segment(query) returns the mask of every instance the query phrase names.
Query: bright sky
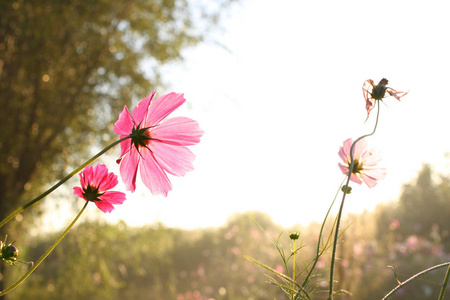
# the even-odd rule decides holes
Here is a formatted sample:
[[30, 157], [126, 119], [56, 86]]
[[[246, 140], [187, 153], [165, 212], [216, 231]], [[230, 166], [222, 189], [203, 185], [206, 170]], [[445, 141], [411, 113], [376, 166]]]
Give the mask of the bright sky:
[[160, 221], [168, 225], [189, 228], [222, 225], [232, 213], [253, 210], [261, 210], [271, 215], [274, 221], [284, 226], [300, 223], [305, 225], [314, 220], [321, 221], [343, 177], [337, 165], [339, 161], [337, 153], [344, 140], [350, 137], [355, 138], [372, 131], [375, 119], [375, 109], [367, 124], [365, 106], [361, 88], [364, 81], [371, 78], [377, 83], [383, 77], [387, 77], [392, 88], [410, 93], [399, 102], [393, 98], [387, 98], [382, 106], [377, 134], [369, 139], [369, 145], [381, 149], [383, 156], [382, 164], [388, 171], [387, 177], [374, 188], [352, 185], [354, 190], [346, 202], [345, 212], [360, 212], [365, 209], [372, 209], [380, 202], [396, 199], [401, 190], [401, 185], [415, 177], [423, 162], [432, 163], [438, 171], [445, 171], [445, 153], [450, 150], [450, 138], [447, 134], [450, 128], [448, 85], [450, 81], [450, 55], [448, 1], [365, 1], [359, 0], [347, 1], [245, 0], [233, 8], [223, 24], [223, 30], [217, 31], [202, 45], [185, 52], [185, 61], [165, 68], [164, 74], [172, 89], [158, 91], [159, 95], [172, 91], [185, 93], [187, 104], [175, 113], [198, 120], [205, 133], [200, 143], [190, 149], [197, 155], [194, 171], [181, 178], [171, 177], [174, 188], [167, 198], [152, 196], [142, 183], [134, 194], [107, 217], [111, 220], [122, 219], [134, 226]]

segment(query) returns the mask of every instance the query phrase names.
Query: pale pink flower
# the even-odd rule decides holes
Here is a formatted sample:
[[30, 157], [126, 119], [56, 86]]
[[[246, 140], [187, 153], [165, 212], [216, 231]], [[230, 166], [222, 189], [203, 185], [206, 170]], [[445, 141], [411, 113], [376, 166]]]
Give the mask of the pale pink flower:
[[132, 115], [125, 106], [118, 119], [113, 130], [122, 138], [131, 135], [131, 139], [121, 142], [121, 154], [119, 160], [121, 177], [127, 189], [134, 192], [137, 173], [139, 167], [142, 180], [153, 194], [161, 194], [166, 196], [173, 187], [166, 173], [178, 176], [183, 176], [194, 169], [192, 163], [196, 156], [186, 147], [198, 143], [203, 133], [197, 122], [185, 117], [176, 117], [164, 120], [167, 116], [186, 101], [182, 94], [170, 93], [162, 96], [153, 101], [154, 92], [142, 100], [133, 110]]
[[[369, 188], [373, 187], [377, 184], [377, 180], [384, 179], [386, 173], [385, 169], [377, 166], [381, 159], [380, 152], [369, 148], [366, 140], [362, 139], [355, 144], [353, 151], [354, 164], [350, 180], [361, 185], [364, 181]], [[350, 151], [353, 141], [351, 138], [345, 141], [339, 151], [339, 155], [345, 164], [338, 164], [342, 172], [346, 175], [348, 175], [351, 162]]]
[[371, 111], [375, 105], [376, 100], [381, 100], [385, 97], [385, 93], [388, 92], [390, 96], [394, 97], [398, 100], [407, 94], [407, 92], [400, 92], [393, 89], [389, 87], [387, 87], [388, 81], [385, 77], [376, 86], [373, 80], [371, 79], [365, 81], [362, 88], [363, 89], [363, 93], [366, 103], [367, 116], [367, 120]]
[[108, 168], [102, 164], [97, 164], [95, 167], [87, 166], [83, 171], [79, 173], [81, 185], [81, 187], [73, 187], [74, 194], [82, 198], [86, 201], [92, 201], [102, 212], [110, 212], [114, 209], [113, 205], [122, 204], [126, 199], [124, 193], [115, 191], [108, 191], [115, 187], [118, 183], [117, 175], [112, 172], [108, 173]]

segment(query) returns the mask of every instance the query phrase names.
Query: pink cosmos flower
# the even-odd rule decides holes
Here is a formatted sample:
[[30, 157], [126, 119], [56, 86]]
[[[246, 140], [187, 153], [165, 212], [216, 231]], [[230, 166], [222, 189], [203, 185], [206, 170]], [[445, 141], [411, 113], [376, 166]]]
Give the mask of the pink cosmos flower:
[[102, 212], [111, 212], [114, 208], [113, 204], [122, 204], [126, 199], [125, 194], [121, 192], [107, 190], [114, 188], [118, 183], [117, 175], [113, 173], [108, 173], [108, 170], [106, 166], [102, 164], [97, 164], [95, 167], [87, 166], [79, 175], [80, 177], [81, 187], [73, 187], [74, 194], [82, 198], [87, 201], [92, 201]]
[[376, 86], [373, 80], [371, 79], [365, 81], [362, 88], [363, 89], [363, 93], [366, 103], [367, 116], [367, 120], [371, 111], [375, 105], [375, 100], [382, 100], [385, 96], [386, 90], [389, 94], [389, 95], [394, 97], [398, 100], [407, 94], [407, 92], [400, 92], [388, 87], [387, 88], [388, 80], [384, 77]]
[[155, 92], [142, 100], [133, 110], [132, 115], [125, 106], [118, 119], [113, 130], [122, 138], [131, 135], [131, 140], [126, 140], [121, 143], [121, 155], [117, 162], [120, 163], [120, 172], [127, 189], [134, 192], [137, 173], [139, 167], [142, 180], [152, 193], [166, 195], [173, 188], [166, 172], [178, 176], [183, 176], [189, 171], [193, 170], [192, 163], [196, 156], [186, 147], [198, 143], [203, 133], [197, 122], [185, 117], [176, 117], [164, 120], [167, 116], [186, 101], [183, 94], [170, 93], [162, 96], [152, 101]]
[[[381, 159], [380, 152], [369, 148], [366, 140], [362, 139], [356, 143], [353, 150], [354, 164], [350, 180], [359, 184], [360, 184], [364, 181], [370, 189], [377, 184], [377, 180], [384, 179], [386, 173], [385, 168], [378, 167], [378, 164]], [[343, 144], [339, 151], [339, 155], [345, 164], [338, 164], [342, 172], [346, 175], [348, 175], [349, 169], [351, 164], [350, 151], [353, 141], [350, 137]]]

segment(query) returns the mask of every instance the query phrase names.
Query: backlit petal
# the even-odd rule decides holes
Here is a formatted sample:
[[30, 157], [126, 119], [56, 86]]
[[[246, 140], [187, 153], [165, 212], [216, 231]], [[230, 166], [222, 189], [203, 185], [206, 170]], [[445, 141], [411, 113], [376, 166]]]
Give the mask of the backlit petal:
[[170, 143], [178, 145], [185, 146], [193, 145], [199, 142], [201, 136], [205, 133], [200, 128], [197, 122], [191, 119], [184, 117], [176, 117], [165, 120], [152, 130], [155, 139], [162, 140], [166, 143]]
[[186, 147], [182, 146], [176, 146], [159, 142], [155, 142], [151, 144], [151, 149], [157, 161], [162, 168], [163, 169], [173, 175], [180, 176], [184, 176], [188, 172], [194, 170], [192, 163], [195, 159], [195, 155]]
[[102, 164], [98, 164], [94, 166], [93, 169], [92, 175], [89, 181], [90, 181], [90, 186], [99, 188], [101, 185], [102, 181], [104, 181], [104, 177], [107, 176], [108, 170], [106, 166]]
[[143, 182], [150, 191], [155, 195], [161, 194], [167, 197], [168, 191], [172, 190], [172, 185], [166, 174], [162, 169], [160, 165], [155, 161], [154, 157], [151, 154], [144, 157], [146, 158], [141, 160], [140, 172], [141, 176]]
[[128, 110], [126, 106], [125, 105], [123, 111], [119, 114], [119, 118], [116, 122], [114, 126], [114, 132], [122, 136], [127, 136], [131, 134], [132, 132], [133, 127], [135, 126], [135, 122], [133, 118]]
[[[118, 161], [122, 160], [121, 159], [125, 154], [125, 153], [129, 152], [131, 147], [133, 147], [131, 140], [132, 139], [127, 139], [120, 143], [121, 152], [119, 157], [120, 157]], [[125, 136], [120, 136], [120, 138], [123, 138]]]
[[350, 160], [350, 149], [353, 142], [354, 141], [350, 138], [346, 140], [345, 140], [343, 144], [343, 147], [340, 147], [339, 153], [338, 153], [341, 159], [345, 162], [349, 162]]
[[371, 188], [377, 185], [377, 179], [373, 177], [369, 176], [365, 174], [361, 175], [362, 179], [370, 189]]
[[156, 125], [186, 101], [183, 94], [178, 94], [173, 92], [168, 94], [158, 97], [151, 105], [147, 115], [145, 121], [146, 126], [152, 125]]
[[100, 182], [98, 186], [99, 187], [99, 191], [106, 191], [115, 187], [118, 183], [117, 175], [116, 175], [113, 173], [107, 173], [109, 174], [105, 174], [105, 175]]
[[148, 113], [149, 109], [150, 104], [151, 106], [151, 101], [156, 92], [154, 91], [147, 97], [141, 100], [136, 106], [133, 110], [133, 117], [135, 121], [137, 124], [135, 125], [140, 125], [143, 121]]
[[101, 200], [108, 202], [112, 204], [122, 204], [126, 199], [126, 194], [121, 192], [113, 191], [107, 191], [101, 196], [100, 197]]
[[74, 194], [82, 198], [84, 198], [83, 191], [84, 190], [79, 187], [74, 187], [73, 186]]
[[140, 156], [135, 147], [131, 147], [129, 152], [123, 157], [120, 166], [120, 172], [122, 180], [124, 183], [127, 190], [134, 192], [136, 187], [135, 183]]
[[114, 211], [114, 206], [112, 204], [105, 201], [95, 201], [96, 206], [103, 212], [106, 213], [108, 212], [109, 214], [113, 209]]
[[353, 156], [354, 160], [356, 160], [360, 161], [362, 156], [364, 156], [368, 149], [367, 147], [368, 147], [367, 141], [364, 139], [360, 140], [355, 144], [353, 151]]

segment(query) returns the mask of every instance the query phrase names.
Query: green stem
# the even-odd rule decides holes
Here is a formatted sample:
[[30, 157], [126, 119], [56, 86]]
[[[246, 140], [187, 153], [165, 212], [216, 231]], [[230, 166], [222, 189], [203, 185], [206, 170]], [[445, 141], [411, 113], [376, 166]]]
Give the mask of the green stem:
[[73, 171], [53, 186], [45, 192], [24, 205], [20, 207], [10, 214], [10, 215], [0, 222], [0, 228], [24, 210], [42, 199], [52, 192], [76, 174], [110, 149], [118, 144], [123, 141], [131, 137], [132, 136], [127, 136], [113, 143], [98, 153], [79, 167]]
[[54, 249], [62, 240], [78, 220], [82, 213], [83, 213], [89, 202], [87, 200], [83, 207], [79, 213], [69, 226], [67, 228], [55, 242], [39, 259], [30, 269], [27, 273], [26, 273], [17, 281], [9, 287], [6, 289], [0, 292], [0, 296], [2, 296], [10, 292], [25, 280], [41, 263]]
[[[424, 270], [414, 275], [408, 279], [397, 286], [386, 295], [382, 300], [386, 300], [387, 299], [391, 296], [398, 290], [402, 287], [409, 283], [420, 276], [421, 276], [434, 270], [442, 267], [449, 266], [450, 268], [450, 262], [446, 262], [446, 263], [439, 264]], [[448, 280], [448, 272], [447, 270], [446, 280]]]
[[438, 300], [443, 300], [448, 281], [450, 276], [450, 264], [448, 268], [447, 269], [447, 270], [443, 283], [439, 296]]
[[[295, 258], [296, 254], [295, 241], [296, 241], [294, 238], [293, 243], [292, 249], [293, 255], [293, 263], [292, 280], [292, 290], [295, 291], [295, 282], [296, 278], [295, 271]], [[294, 292], [292, 295], [292, 299], [294, 299]]]
[[[339, 193], [340, 192], [345, 179], [341, 182], [341, 183], [330, 206], [323, 220], [319, 234], [317, 246], [316, 251], [316, 256], [312, 265], [309, 272], [305, 278], [303, 282], [302, 287], [306, 287], [311, 277], [317, 263], [321, 255], [320, 247], [322, 239], [323, 232], [325, 225], [326, 221], [335, 202]], [[328, 242], [324, 245], [324, 249], [327, 248]], [[322, 250], [322, 254], [323, 252], [325, 250]]]
[[368, 137], [374, 134], [377, 128], [380, 110], [380, 105], [377, 101], [378, 107], [376, 121], [373, 131], [370, 133], [362, 136], [355, 140], [352, 145], [350, 151], [350, 156], [351, 162], [349, 167], [349, 171], [346, 183], [344, 187], [343, 196], [338, 214], [333, 245], [333, 249], [332, 253], [331, 262], [330, 272], [329, 295], [328, 300], [332, 300], [333, 298], [334, 272], [335, 260], [337, 246], [337, 242], [339, 235], [339, 228], [343, 210], [345, 200], [347, 193], [348, 187], [354, 165], [353, 149], [357, 142], [364, 138]]

